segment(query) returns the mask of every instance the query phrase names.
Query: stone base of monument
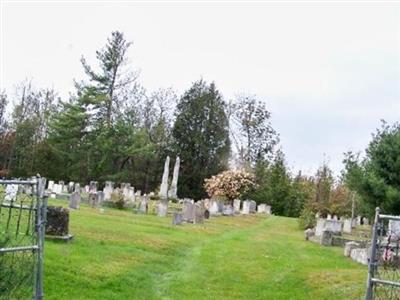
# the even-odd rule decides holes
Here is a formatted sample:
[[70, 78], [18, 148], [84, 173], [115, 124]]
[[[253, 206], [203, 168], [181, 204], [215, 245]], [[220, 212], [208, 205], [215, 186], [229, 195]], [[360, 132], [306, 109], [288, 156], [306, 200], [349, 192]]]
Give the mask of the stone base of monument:
[[68, 234], [63, 236], [47, 235], [45, 236], [46, 240], [51, 240], [67, 242], [71, 242], [73, 240], [74, 236], [72, 234]]

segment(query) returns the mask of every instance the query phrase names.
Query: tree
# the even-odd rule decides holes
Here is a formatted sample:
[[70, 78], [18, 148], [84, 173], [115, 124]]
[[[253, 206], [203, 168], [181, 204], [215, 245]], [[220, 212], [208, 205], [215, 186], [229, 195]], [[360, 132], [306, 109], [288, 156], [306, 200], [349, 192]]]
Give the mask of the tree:
[[225, 110], [226, 105], [214, 83], [208, 84], [204, 80], [199, 80], [193, 84], [191, 88], [184, 93], [177, 106], [176, 119], [172, 133], [174, 138], [175, 148], [181, 159], [180, 185], [179, 194], [180, 197], [191, 197], [196, 199], [200, 199], [206, 195], [203, 185], [204, 179], [216, 174], [227, 169], [230, 150], [230, 144], [228, 126], [228, 121]]
[[270, 120], [271, 116], [270, 112], [266, 108], [266, 104], [259, 100], [253, 95], [247, 95], [243, 94], [237, 96], [235, 103], [232, 104], [231, 111], [231, 132], [236, 149], [239, 155], [239, 160], [241, 165], [247, 168], [251, 168], [255, 166], [258, 161], [271, 159], [274, 148], [278, 142], [278, 136], [275, 130], [272, 128]]
[[238, 198], [251, 189], [255, 185], [254, 180], [254, 175], [243, 170], [227, 170], [211, 177], [211, 178], [205, 180], [204, 186], [207, 192], [210, 197], [221, 197], [229, 201], [230, 204], [232, 204], [234, 199]]
[[390, 126], [384, 120], [381, 126], [372, 137], [372, 141], [369, 144], [366, 150], [366, 157], [361, 161], [358, 155], [350, 152], [345, 155], [344, 163], [345, 163], [344, 179], [350, 188], [356, 191], [361, 197], [366, 210], [369, 215], [374, 215], [374, 208], [379, 206], [383, 212], [397, 215], [400, 214], [400, 123], [396, 123]]

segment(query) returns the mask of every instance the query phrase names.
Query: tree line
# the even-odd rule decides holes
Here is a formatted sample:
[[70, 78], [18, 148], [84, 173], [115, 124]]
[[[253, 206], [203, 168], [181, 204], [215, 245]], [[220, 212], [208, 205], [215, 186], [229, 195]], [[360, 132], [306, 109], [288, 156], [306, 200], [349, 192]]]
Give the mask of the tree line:
[[116, 31], [111, 34], [104, 47], [96, 51], [96, 65], [92, 65], [82, 56], [81, 63], [86, 78], [75, 82], [75, 87], [67, 99], [61, 99], [54, 89], [38, 88], [29, 81], [24, 81], [16, 86], [15, 94], [9, 95], [4, 91], [0, 95], [0, 177], [27, 177], [37, 173], [51, 179], [86, 183], [94, 179], [101, 184], [107, 180], [132, 183], [136, 189], [146, 193], [158, 190], [164, 161], [168, 154], [173, 160], [178, 154], [181, 159], [178, 196], [199, 199], [207, 196], [204, 187], [204, 180], [232, 167], [245, 169], [255, 175], [256, 188], [249, 190], [245, 196], [260, 202], [271, 204], [274, 213], [294, 217], [300, 216], [305, 227], [312, 223], [315, 213], [349, 215], [355, 201], [360, 212], [370, 215], [373, 207], [379, 205], [388, 212], [400, 214], [400, 125], [384, 125], [376, 133], [367, 149], [365, 158], [361, 160], [359, 154], [350, 152], [345, 155], [345, 167], [339, 179], [334, 177], [327, 164], [323, 163], [314, 176], [291, 173], [286, 164], [284, 153], [279, 147], [279, 135], [271, 125], [271, 115], [263, 101], [250, 94], [239, 94], [232, 100], [225, 100], [215, 83], [199, 79], [179, 96], [171, 87], [148, 92], [139, 82], [139, 74], [128, 62], [127, 55], [132, 43], [126, 40], [123, 33]]

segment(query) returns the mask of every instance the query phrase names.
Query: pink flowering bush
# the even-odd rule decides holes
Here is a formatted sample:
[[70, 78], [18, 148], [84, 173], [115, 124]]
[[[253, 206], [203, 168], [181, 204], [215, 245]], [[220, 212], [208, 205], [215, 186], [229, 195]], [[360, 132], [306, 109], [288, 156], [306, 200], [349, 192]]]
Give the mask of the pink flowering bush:
[[255, 180], [254, 175], [243, 170], [229, 170], [221, 173], [210, 178], [205, 180], [204, 186], [206, 190], [210, 197], [219, 197], [224, 198], [230, 201], [230, 202], [239, 197], [248, 191], [255, 186]]

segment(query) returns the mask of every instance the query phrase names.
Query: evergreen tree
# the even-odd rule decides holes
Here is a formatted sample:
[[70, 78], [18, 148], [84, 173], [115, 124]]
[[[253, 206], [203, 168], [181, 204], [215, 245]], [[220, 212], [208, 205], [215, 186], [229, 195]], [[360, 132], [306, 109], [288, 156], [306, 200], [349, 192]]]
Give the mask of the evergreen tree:
[[226, 105], [214, 83], [208, 84], [204, 80], [199, 80], [193, 84], [191, 88], [184, 93], [177, 106], [176, 119], [173, 130], [173, 134], [176, 150], [179, 154], [181, 159], [181, 170], [179, 182], [180, 187], [178, 192], [180, 197], [191, 197], [197, 199], [207, 196], [203, 187], [204, 179], [219, 173], [227, 168], [230, 150], [230, 144], [228, 126], [228, 121], [225, 110]]

